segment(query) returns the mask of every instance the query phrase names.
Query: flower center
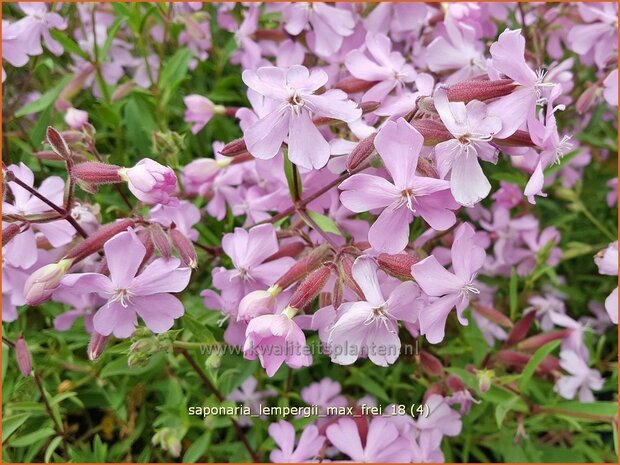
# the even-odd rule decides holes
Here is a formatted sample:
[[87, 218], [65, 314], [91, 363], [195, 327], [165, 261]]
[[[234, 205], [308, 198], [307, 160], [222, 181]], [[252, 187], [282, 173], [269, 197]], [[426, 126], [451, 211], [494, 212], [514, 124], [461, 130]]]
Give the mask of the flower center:
[[288, 103], [296, 114], [300, 113], [305, 104], [303, 99], [301, 95], [296, 91], [298, 90], [292, 90], [292, 94], [290, 96], [288, 100]]
[[416, 211], [414, 207], [413, 206], [413, 199], [415, 196], [414, 192], [410, 189], [405, 189], [401, 192], [402, 198], [402, 202], [406, 203], [407, 207], [411, 212], [415, 213]]
[[462, 288], [462, 292], [464, 296], [469, 297], [471, 293], [472, 294], [476, 294], [476, 295], [480, 294], [480, 290], [474, 286], [473, 287], [472, 282], [468, 283]]
[[555, 164], [560, 164], [562, 158], [564, 157], [565, 153], [569, 151], [572, 147], [572, 143], [570, 143], [571, 136], [565, 134], [555, 149]]
[[126, 309], [131, 302], [131, 299], [135, 294], [128, 289], [117, 289], [111, 301], [112, 302], [119, 302]]
[[381, 306], [372, 308], [372, 310], [364, 322], [365, 326], [373, 324], [383, 325], [387, 331], [391, 333], [396, 333], [390, 326], [390, 315], [386, 306], [382, 304]]

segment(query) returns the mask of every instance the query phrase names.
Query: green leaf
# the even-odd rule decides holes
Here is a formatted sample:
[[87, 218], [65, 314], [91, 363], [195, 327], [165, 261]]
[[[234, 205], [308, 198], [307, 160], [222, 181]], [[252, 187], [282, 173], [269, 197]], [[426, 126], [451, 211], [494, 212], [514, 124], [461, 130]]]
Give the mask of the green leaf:
[[15, 448], [31, 446], [34, 443], [40, 440], [45, 439], [55, 434], [54, 428], [43, 428], [21, 437], [15, 439], [10, 442], [10, 446]]
[[126, 131], [127, 137], [135, 150], [142, 152], [150, 146], [151, 132], [155, 130], [157, 126], [153, 118], [153, 108], [146, 98], [140, 96], [134, 92], [125, 105], [123, 115], [123, 120]]
[[91, 59], [90, 58], [87, 53], [82, 50], [79, 46], [69, 35], [62, 31], [54, 29], [49, 31], [52, 38], [59, 42], [63, 47], [67, 51], [71, 53], [75, 54], [87, 60]]
[[52, 455], [54, 452], [58, 447], [62, 441], [62, 437], [58, 436], [53, 439], [50, 442], [46, 450], [44, 457], [44, 461], [48, 464], [51, 460]]
[[390, 397], [381, 385], [375, 381], [368, 375], [359, 369], [355, 369], [352, 376], [349, 377], [346, 384], [353, 384], [359, 386], [363, 388], [365, 392], [372, 394], [378, 398], [386, 402], [390, 402]]
[[607, 416], [613, 417], [617, 417], [618, 413], [618, 405], [616, 402], [608, 401], [600, 401], [589, 403], [584, 403], [577, 401], [564, 401], [550, 407], [573, 412]]
[[184, 48], [177, 51], [163, 67], [160, 77], [160, 82], [159, 86], [162, 91], [162, 101], [164, 105], [168, 101], [170, 97], [188, 74], [188, 67], [193, 56], [190, 50], [186, 48]]
[[518, 387], [522, 393], [526, 393], [528, 390], [528, 384], [535, 371], [544, 358], [556, 349], [562, 341], [556, 340], [548, 343], [539, 348], [530, 359], [523, 369], [521, 376], [518, 382]]
[[118, 31], [122, 25], [124, 21], [124, 17], [117, 17], [112, 24], [108, 30], [106, 40], [100, 50], [100, 56], [106, 57], [111, 47], [113, 41]]
[[186, 313], [182, 318], [184, 323], [187, 328], [198, 340], [198, 342], [209, 344], [216, 342], [216, 339], [210, 330], [203, 324]]
[[40, 112], [52, 106], [52, 105], [56, 100], [61, 92], [68, 83], [72, 79], [72, 75], [67, 75], [60, 80], [54, 87], [46, 92], [37, 99], [27, 104], [18, 110], [15, 114], [17, 118]]
[[3, 418], [2, 421], [2, 443], [4, 443], [9, 436], [14, 432], [30, 417], [30, 413], [22, 413]]
[[495, 417], [498, 429], [501, 429], [504, 420], [507, 413], [515, 406], [519, 399], [518, 397], [514, 397], [505, 403], [499, 404], [496, 406], [495, 413]]
[[307, 213], [318, 226], [324, 231], [330, 233], [336, 234], [341, 236], [342, 234], [338, 227], [332, 219], [326, 216], [313, 211], [308, 210]]
[[200, 457], [203, 456], [206, 451], [210, 441], [210, 432], [206, 432], [190, 445], [183, 457], [183, 463], [192, 463], [197, 462]]
[[509, 296], [510, 310], [511, 320], [516, 320], [516, 314], [518, 306], [518, 277], [517, 272], [514, 266], [512, 269], [509, 286]]

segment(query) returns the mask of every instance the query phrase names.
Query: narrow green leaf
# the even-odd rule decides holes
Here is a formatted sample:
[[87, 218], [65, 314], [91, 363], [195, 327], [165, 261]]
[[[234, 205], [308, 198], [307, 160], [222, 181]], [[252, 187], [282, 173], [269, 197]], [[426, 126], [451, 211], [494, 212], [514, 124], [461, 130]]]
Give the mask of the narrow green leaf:
[[518, 304], [518, 277], [517, 273], [516, 268], [513, 267], [510, 279], [509, 288], [509, 299], [511, 320], [516, 320], [516, 315]]
[[62, 437], [58, 436], [53, 439], [50, 442], [47, 448], [45, 453], [44, 458], [45, 463], [50, 463], [52, 456], [54, 452], [58, 447], [62, 441]]
[[87, 53], [83, 51], [75, 41], [68, 35], [64, 32], [59, 30], [54, 29], [50, 29], [49, 31], [52, 38], [60, 43], [66, 51], [77, 55], [87, 60], [90, 58]]
[[46, 428], [40, 429], [28, 434], [15, 439], [10, 442], [10, 446], [17, 448], [30, 446], [34, 443], [38, 441], [49, 437], [55, 434], [54, 428]]
[[518, 382], [518, 387], [522, 393], [526, 393], [528, 390], [528, 384], [535, 371], [544, 358], [556, 349], [562, 341], [556, 340], [548, 343], [538, 349], [530, 359], [523, 369], [521, 376]]
[[22, 413], [3, 418], [2, 423], [2, 442], [3, 444], [10, 435], [14, 432], [30, 417], [30, 413]]
[[73, 77], [71, 75], [67, 75], [60, 80], [54, 87], [46, 92], [37, 99], [27, 104], [18, 110], [15, 114], [17, 118], [40, 112], [51, 106], [56, 100], [60, 93]]
[[203, 456], [206, 451], [210, 441], [210, 432], [206, 432], [190, 445], [183, 457], [183, 463], [192, 463], [197, 462], [200, 457]]
[[341, 236], [342, 234], [339, 229], [335, 222], [330, 218], [326, 216], [313, 211], [308, 210], [307, 213], [318, 226], [324, 231], [330, 233], [336, 234]]

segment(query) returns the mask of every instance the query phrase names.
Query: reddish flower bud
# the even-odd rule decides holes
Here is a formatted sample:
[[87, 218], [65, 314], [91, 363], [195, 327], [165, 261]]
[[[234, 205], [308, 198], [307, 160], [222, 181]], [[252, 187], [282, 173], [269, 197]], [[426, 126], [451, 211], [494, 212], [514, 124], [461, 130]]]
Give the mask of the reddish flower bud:
[[98, 359], [103, 352], [107, 344], [109, 336], [104, 336], [100, 334], [93, 330], [87, 349], [87, 353], [89, 360], [94, 361]]
[[65, 141], [66, 143], [71, 144], [79, 143], [84, 141], [84, 135], [82, 132], [74, 130], [68, 130], [60, 133], [62, 137]]
[[308, 275], [295, 291], [292, 296], [289, 302], [289, 306], [300, 309], [309, 304], [321, 291], [327, 282], [331, 274], [331, 267], [324, 265], [319, 268]]
[[561, 369], [560, 363], [558, 358], [551, 355], [548, 355], [543, 359], [536, 371], [542, 374], [550, 374], [557, 371]]
[[296, 282], [302, 279], [319, 266], [330, 251], [330, 246], [326, 244], [322, 244], [314, 249], [301, 259], [279, 278], [276, 285], [284, 290]]
[[46, 133], [46, 139], [48, 143], [52, 149], [58, 156], [64, 160], [69, 160], [71, 157], [71, 151], [65, 139], [57, 130], [50, 126], [48, 126]]
[[464, 390], [467, 388], [466, 387], [463, 381], [459, 376], [455, 375], [449, 375], [446, 380], [446, 386], [451, 390], [455, 392]]
[[335, 89], [339, 89], [347, 93], [355, 93], [364, 92], [368, 90], [378, 83], [375, 81], [366, 81], [352, 76], [348, 76], [337, 82], [334, 86]]
[[374, 140], [377, 133], [374, 133], [360, 141], [347, 157], [346, 162], [346, 167], [349, 172], [359, 167], [360, 165], [371, 157], [375, 151]]
[[381, 106], [381, 102], [371, 101], [360, 102], [359, 107], [362, 111], [363, 114], [371, 113]]
[[536, 147], [536, 144], [532, 141], [528, 132], [523, 130], [518, 130], [510, 136], [504, 139], [498, 139], [494, 138], [493, 142], [503, 146], [514, 147]]
[[161, 256], [167, 259], [172, 256], [172, 246], [169, 237], [163, 229], [161, 225], [157, 223], [153, 223], [148, 228], [150, 235], [151, 239], [156, 250], [160, 252]]
[[338, 262], [339, 270], [339, 276], [341, 276], [346, 286], [353, 290], [362, 300], [366, 299], [363, 292], [353, 277], [352, 272], [353, 261], [347, 256], [342, 256]]
[[248, 150], [245, 142], [243, 138], [239, 138], [228, 143], [219, 151], [220, 154], [225, 156], [232, 157], [236, 156], [241, 154], [248, 153]]
[[279, 258], [286, 257], [295, 257], [305, 250], [306, 247], [304, 243], [299, 241], [295, 241], [293, 242], [289, 242], [281, 246], [277, 252], [265, 259], [265, 262], [273, 261]]
[[135, 86], [134, 80], [130, 80], [117, 87], [111, 96], [111, 101], [112, 103], [116, 102], [120, 100], [131, 92]]
[[427, 402], [430, 397], [435, 394], [441, 395], [443, 394], [442, 389], [440, 385], [436, 383], [431, 383], [428, 387], [423, 396], [423, 402]]
[[434, 146], [442, 142], [452, 139], [452, 135], [441, 122], [428, 118], [412, 121], [412, 126], [424, 137], [424, 146]]
[[420, 362], [422, 367], [425, 372], [430, 375], [439, 376], [443, 375], [444, 371], [443, 365], [439, 359], [429, 353], [425, 351], [420, 351]]
[[[344, 282], [341, 277], [337, 277], [334, 284], [332, 291], [332, 304], [335, 309], [338, 309], [342, 303], [344, 298]], [[322, 308], [326, 305], [321, 305]]]
[[23, 336], [19, 336], [15, 343], [16, 356], [18, 365], [21, 372], [23, 376], [31, 376], [33, 373], [30, 353], [25, 340]]
[[74, 260], [65, 258], [56, 263], [49, 264], [40, 268], [30, 275], [27, 279], [24, 286], [24, 294], [26, 302], [30, 305], [38, 305], [46, 301], [60, 285], [61, 280], [73, 264]]
[[119, 173], [121, 166], [107, 164], [99, 162], [86, 161], [86, 162], [77, 164], [72, 167], [71, 174], [74, 178], [78, 180], [94, 186], [105, 184], [118, 183], [123, 182]]
[[170, 229], [170, 235], [172, 242], [174, 246], [178, 252], [183, 263], [191, 268], [195, 269], [198, 265], [197, 260], [197, 255], [194, 247], [192, 241], [177, 229]]
[[70, 106], [69, 101], [82, 90], [87, 79], [91, 76], [95, 69], [94, 65], [88, 65], [83, 69], [65, 86], [56, 100], [55, 107], [60, 111], [64, 111]]
[[474, 80], [463, 81], [450, 86], [447, 91], [448, 100], [454, 102], [462, 102], [467, 103], [473, 100], [477, 100], [484, 101], [508, 95], [515, 90], [517, 83], [511, 79], [487, 80]]
[[511, 320], [506, 316], [502, 313], [495, 309], [482, 306], [478, 304], [473, 304], [475, 311], [489, 320], [499, 325], [504, 327], [511, 328], [514, 326]]
[[20, 225], [16, 223], [10, 223], [7, 227], [2, 230], [2, 245], [3, 247], [13, 239], [16, 235], [20, 233], [21, 229]]
[[524, 315], [522, 319], [517, 322], [509, 334], [507, 339], [505, 343], [505, 347], [509, 347], [524, 339], [526, 336], [535, 318], [535, 312], [529, 312]]
[[416, 100], [416, 111], [421, 114], [426, 115], [438, 116], [438, 114], [434, 104], [433, 98], [429, 96], [422, 96]]
[[72, 258], [75, 264], [88, 256], [99, 251], [108, 240], [117, 235], [117, 234], [135, 226], [134, 220], [128, 219], [124, 219], [114, 223], [110, 223], [102, 227], [68, 252], [64, 258]]
[[510, 350], [501, 350], [495, 355], [496, 360], [500, 361], [507, 365], [522, 368], [529, 360], [531, 355], [524, 354], [516, 351]]
[[419, 261], [415, 256], [405, 253], [401, 253], [392, 255], [385, 253], [378, 254], [378, 264], [381, 269], [392, 276], [402, 280], [413, 280], [411, 272], [411, 267]]
[[548, 333], [540, 334], [530, 337], [517, 344], [517, 348], [521, 350], [536, 350], [541, 347], [554, 340], [563, 339], [567, 337], [572, 333], [572, 329], [566, 329]]
[[600, 92], [600, 88], [597, 84], [593, 84], [588, 87], [578, 98], [576, 104], [576, 109], [578, 114], [582, 114], [589, 110], [596, 101], [596, 97]]

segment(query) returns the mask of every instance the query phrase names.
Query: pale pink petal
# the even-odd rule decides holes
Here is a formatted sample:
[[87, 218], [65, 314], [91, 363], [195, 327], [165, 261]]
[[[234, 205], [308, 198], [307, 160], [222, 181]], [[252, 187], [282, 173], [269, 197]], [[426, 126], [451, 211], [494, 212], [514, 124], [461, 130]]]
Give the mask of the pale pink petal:
[[291, 113], [289, 122], [290, 121], [288, 145], [289, 146], [288, 155], [290, 161], [299, 166], [308, 169], [320, 169], [326, 165], [330, 156], [330, 148], [328, 143], [313, 123], [311, 118], [309, 112], [302, 110], [300, 114]]
[[174, 325], [174, 320], [180, 317], [184, 314], [184, 309], [183, 305], [179, 299], [170, 294], [164, 293], [143, 296], [131, 297], [131, 305], [142, 319], [148, 328], [155, 333], [162, 333], [169, 330]]
[[414, 278], [423, 291], [430, 296], [438, 297], [447, 294], [458, 293], [466, 283], [461, 279], [455, 275], [449, 272], [443, 267], [439, 263], [435, 257], [431, 255], [423, 260], [412, 266], [412, 274]]
[[398, 253], [405, 249], [409, 241], [409, 225], [413, 216], [412, 212], [407, 208], [405, 204], [393, 203], [386, 208], [379, 216], [369, 230], [368, 239], [373, 248], [378, 251], [393, 254]]
[[345, 207], [354, 212], [364, 212], [379, 208], [385, 207], [396, 201], [401, 197], [401, 193], [392, 183], [380, 177], [367, 174], [361, 173], [352, 176], [341, 183], [338, 187], [343, 191], [340, 196], [341, 202]]

